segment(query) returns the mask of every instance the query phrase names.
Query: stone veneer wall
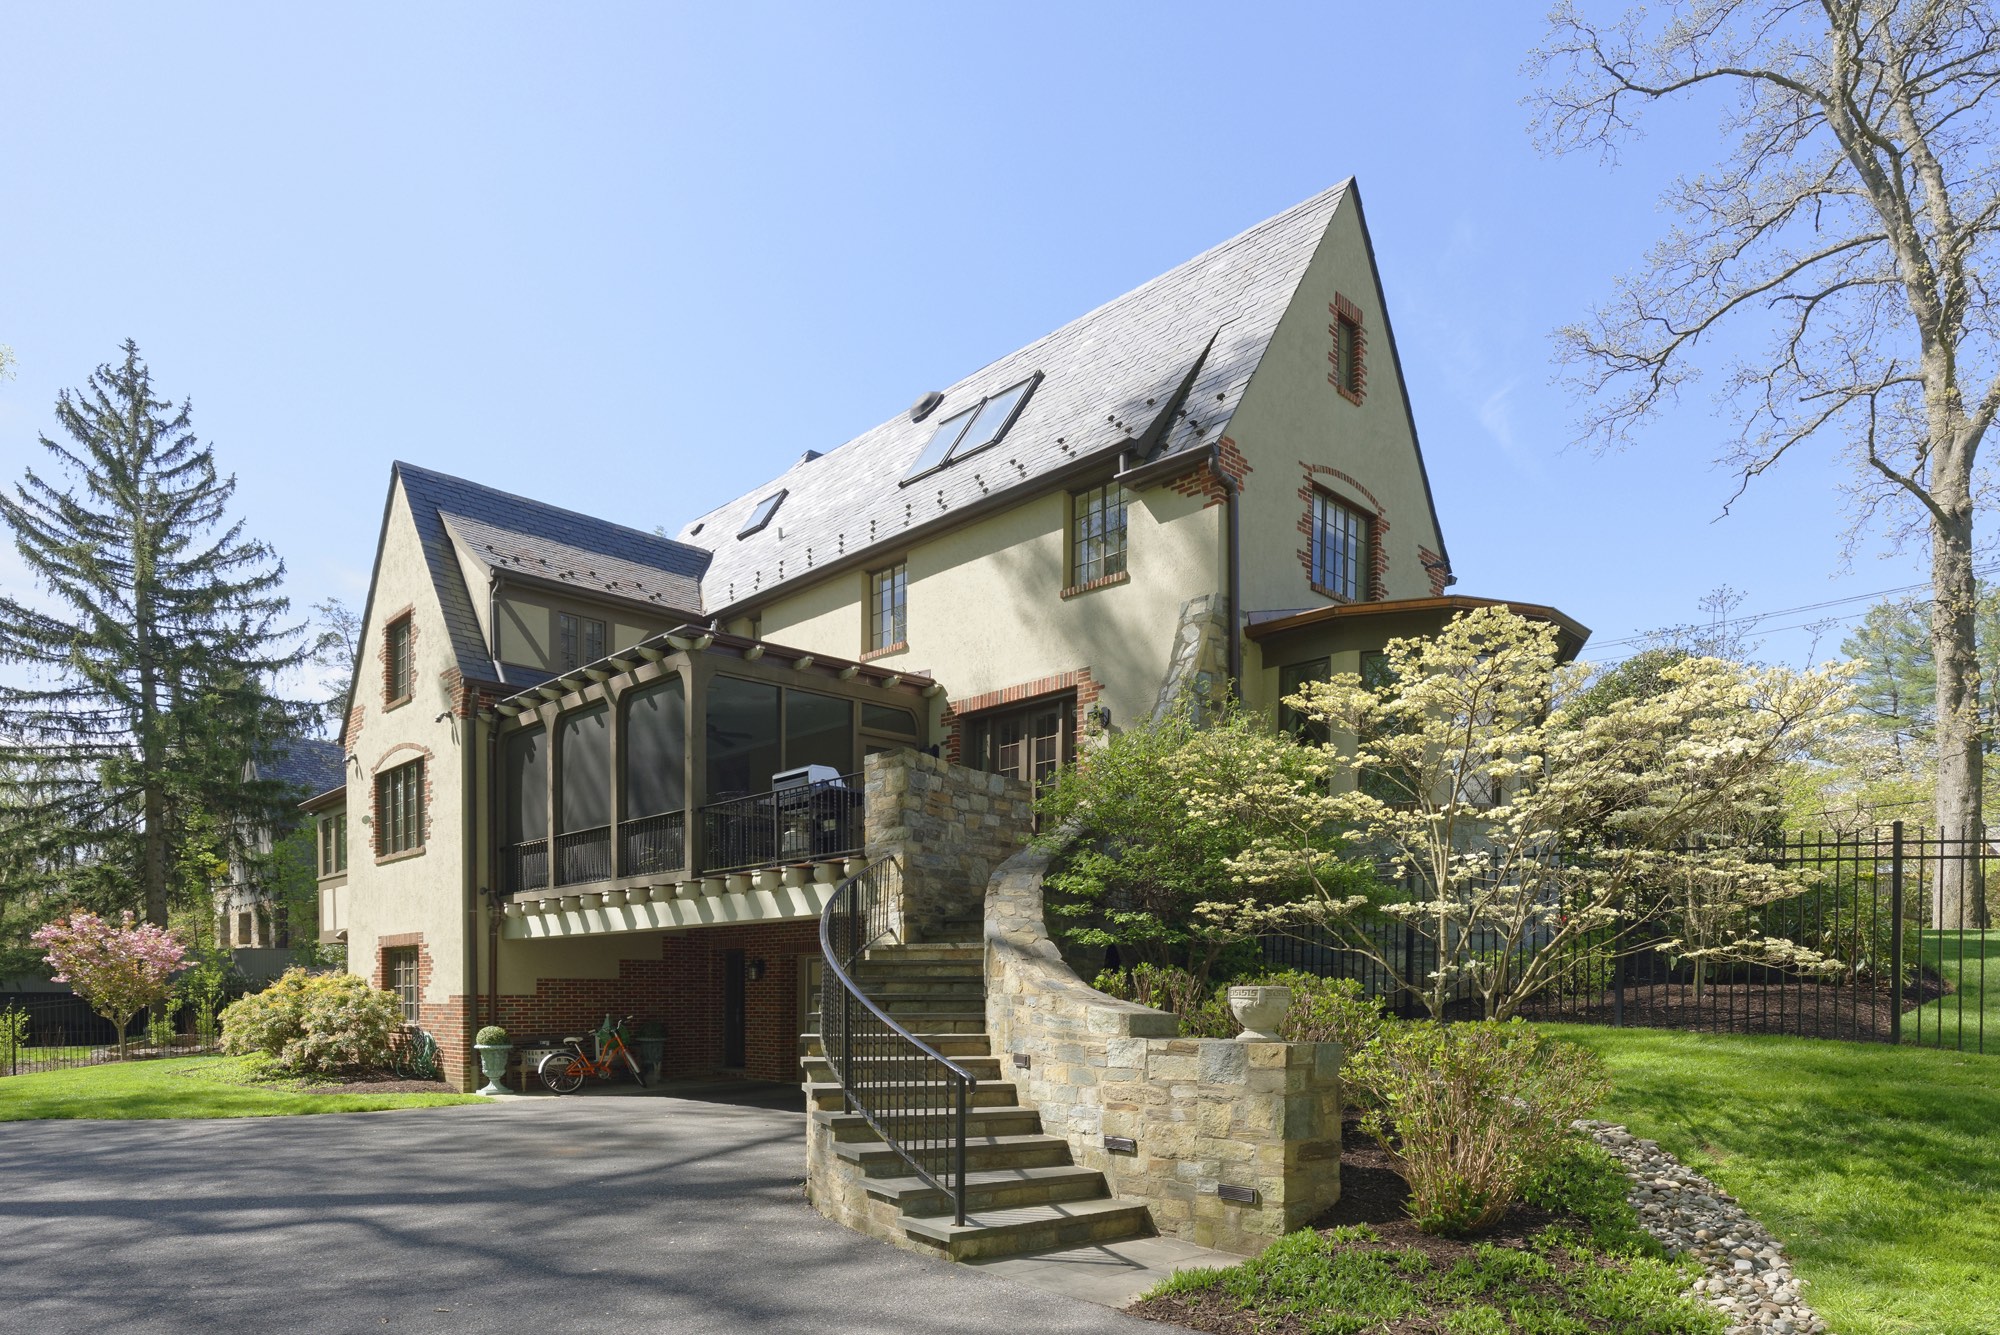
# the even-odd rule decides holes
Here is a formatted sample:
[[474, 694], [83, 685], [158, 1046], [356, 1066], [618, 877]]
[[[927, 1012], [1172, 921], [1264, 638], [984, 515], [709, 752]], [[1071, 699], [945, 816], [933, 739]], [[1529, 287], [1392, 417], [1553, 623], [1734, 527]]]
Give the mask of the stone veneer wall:
[[[1042, 920], [1042, 881], [1053, 855], [1031, 848], [1004, 863], [989, 884], [986, 909], [987, 1022], [994, 1051], [1025, 1105], [1039, 1109], [1046, 1132], [1068, 1138], [1076, 1162], [1103, 1171], [1114, 1194], [1146, 1202], [1161, 1232], [1203, 1245], [1250, 1254], [1309, 1222], [1339, 1199], [1341, 1117], [1338, 1045], [1181, 1039], [1174, 1016], [1107, 996], [1086, 985], [1063, 961]], [[1103, 1147], [1106, 1135], [1134, 1138], [1137, 1153], [1111, 1153]], [[1217, 1191], [1222, 1184], [1251, 1188], [1252, 1203], [1227, 1201]], [[1029, 1057], [1025, 1070], [1009, 1064], [1013, 1053]]]
[[870, 861], [896, 855], [901, 865], [904, 940], [911, 943], [943, 941], [947, 918], [979, 919], [986, 887], [996, 869], [1025, 845], [1031, 832], [1034, 797], [1031, 785], [1005, 776], [978, 771], [909, 749], [870, 755], [864, 761], [866, 855]]

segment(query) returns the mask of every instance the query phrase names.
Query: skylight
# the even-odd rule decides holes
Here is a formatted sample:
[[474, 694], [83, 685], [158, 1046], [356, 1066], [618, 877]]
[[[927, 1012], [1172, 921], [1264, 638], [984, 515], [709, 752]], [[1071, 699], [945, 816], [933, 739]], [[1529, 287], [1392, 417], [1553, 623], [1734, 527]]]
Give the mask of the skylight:
[[743, 527], [736, 536], [740, 539], [753, 535], [767, 526], [787, 494], [784, 489], [767, 497], [758, 503]]
[[1026, 380], [981, 401], [941, 421], [903, 481], [908, 482], [997, 443], [1014, 421], [1025, 402], [1042, 379], [1042, 373], [1038, 372]]

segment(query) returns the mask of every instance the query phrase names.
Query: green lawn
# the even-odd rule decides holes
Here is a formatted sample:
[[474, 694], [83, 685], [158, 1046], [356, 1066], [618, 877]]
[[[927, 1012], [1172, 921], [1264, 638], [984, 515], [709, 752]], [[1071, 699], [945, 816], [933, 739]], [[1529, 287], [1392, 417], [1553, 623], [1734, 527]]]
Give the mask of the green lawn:
[[1842, 1335], [1991, 1335], [2000, 1328], [2000, 1107], [2000, 1057], [1844, 1042], [1554, 1025], [1545, 1027], [1602, 1054], [1615, 1086], [1601, 1114], [1652, 1138], [1734, 1195], [1786, 1244], [1808, 1285], [1805, 1298]]
[[298, 1088], [273, 1088], [245, 1058], [201, 1057], [130, 1061], [0, 1078], [0, 1121], [56, 1119], [141, 1119], [270, 1116], [363, 1111], [485, 1102], [477, 1096], [450, 1092], [411, 1094], [314, 1094]]
[[1985, 1052], [2000, 1055], [2000, 931], [1949, 933], [1925, 933], [1922, 957], [1926, 967], [1935, 969], [1953, 986], [1954, 992], [1905, 1014], [1903, 1021], [1904, 1042], [1934, 1047], [1941, 1039], [1949, 1046], [1961, 1029], [1967, 1050], [1978, 1050], [1983, 1025]]

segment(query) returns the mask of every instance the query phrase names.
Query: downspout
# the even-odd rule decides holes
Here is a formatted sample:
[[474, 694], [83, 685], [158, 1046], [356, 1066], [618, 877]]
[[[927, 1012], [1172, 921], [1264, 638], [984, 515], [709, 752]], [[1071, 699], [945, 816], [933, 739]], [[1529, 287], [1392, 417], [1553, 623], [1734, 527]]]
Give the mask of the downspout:
[[[489, 883], [485, 891], [488, 933], [488, 975], [486, 1024], [499, 1024], [497, 955], [500, 941], [502, 889], [497, 886], [500, 869], [498, 855], [500, 829], [499, 790], [497, 764], [498, 727], [497, 717], [486, 727], [488, 789], [488, 813]], [[500, 676], [497, 648], [497, 630], [499, 571], [489, 572], [489, 612], [487, 627], [489, 657], [493, 660], [496, 678]]]
[[1240, 490], [1237, 479], [1222, 466], [1221, 450], [1219, 442], [1210, 448], [1210, 469], [1224, 487], [1226, 502], [1226, 572], [1228, 629], [1226, 643], [1230, 691], [1239, 700], [1243, 698], [1240, 590]]

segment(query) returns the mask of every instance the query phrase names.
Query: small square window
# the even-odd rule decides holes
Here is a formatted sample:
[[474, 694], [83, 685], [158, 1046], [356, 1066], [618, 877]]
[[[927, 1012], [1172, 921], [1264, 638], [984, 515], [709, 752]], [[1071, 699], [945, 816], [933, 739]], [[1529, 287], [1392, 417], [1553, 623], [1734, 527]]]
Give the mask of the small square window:
[[1365, 367], [1366, 339], [1360, 308], [1343, 295], [1337, 294], [1331, 310], [1335, 318], [1329, 330], [1334, 343], [1328, 357], [1332, 365], [1327, 378], [1343, 397], [1358, 405], [1363, 401], [1366, 380]]
[[906, 563], [899, 563], [895, 566], [871, 573], [870, 629], [869, 648], [876, 651], [888, 649], [905, 643], [907, 638], [906, 588], [907, 582]]

